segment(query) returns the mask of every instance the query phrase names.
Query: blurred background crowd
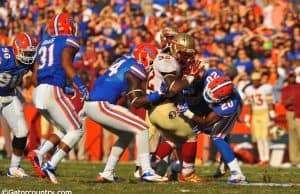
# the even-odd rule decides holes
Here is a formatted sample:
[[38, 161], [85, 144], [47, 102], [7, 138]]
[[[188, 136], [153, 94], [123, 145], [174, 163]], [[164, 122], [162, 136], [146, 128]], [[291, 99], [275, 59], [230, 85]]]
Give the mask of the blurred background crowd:
[[[234, 81], [238, 88], [241, 88], [251, 81], [251, 73], [256, 72], [261, 72], [263, 82], [273, 85], [274, 103], [281, 103], [282, 107], [291, 111], [300, 109], [300, 107], [292, 107], [288, 104], [284, 104], [281, 99], [281, 90], [291, 84], [300, 83], [300, 1], [296, 0], [0, 0], [0, 45], [11, 45], [16, 33], [24, 31], [35, 35], [41, 40], [45, 34], [45, 27], [50, 18], [55, 14], [63, 11], [71, 13], [79, 25], [81, 47], [74, 60], [74, 65], [88, 86], [91, 87], [96, 77], [102, 75], [110, 64], [118, 57], [132, 50], [137, 43], [144, 42], [152, 42], [160, 46], [160, 31], [165, 27], [172, 27], [181, 32], [192, 34], [196, 41], [196, 49], [198, 57], [208, 60], [211, 67], [219, 68], [228, 74]], [[22, 92], [27, 104], [31, 104], [31, 92], [33, 88], [30, 82], [26, 81], [31, 75], [27, 75], [23, 83]], [[88, 159], [83, 150], [80, 159]], [[9, 154], [9, 144], [5, 143], [6, 151]], [[295, 78], [293, 82], [289, 82], [290, 76]], [[103, 140], [108, 139], [104, 133]], [[105, 161], [105, 150], [102, 157]], [[103, 147], [107, 150], [107, 142]], [[42, 124], [43, 129], [47, 124]], [[2, 129], [5, 124], [1, 124]]]

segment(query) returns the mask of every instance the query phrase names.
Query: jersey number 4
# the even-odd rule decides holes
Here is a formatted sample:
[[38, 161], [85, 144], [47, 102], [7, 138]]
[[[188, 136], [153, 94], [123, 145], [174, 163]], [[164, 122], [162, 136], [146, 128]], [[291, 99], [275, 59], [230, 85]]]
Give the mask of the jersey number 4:
[[53, 54], [54, 50], [54, 46], [53, 44], [48, 47], [44, 46], [43, 46], [40, 48], [38, 53], [40, 56], [40, 60], [39, 69], [42, 69], [47, 66], [49, 67], [53, 65], [54, 61], [54, 56]]
[[114, 75], [118, 72], [118, 70], [120, 67], [125, 61], [124, 58], [123, 60], [117, 61], [117, 62], [110, 66], [108, 70], [109, 70], [109, 75], [108, 73], [109, 77], [110, 77]]

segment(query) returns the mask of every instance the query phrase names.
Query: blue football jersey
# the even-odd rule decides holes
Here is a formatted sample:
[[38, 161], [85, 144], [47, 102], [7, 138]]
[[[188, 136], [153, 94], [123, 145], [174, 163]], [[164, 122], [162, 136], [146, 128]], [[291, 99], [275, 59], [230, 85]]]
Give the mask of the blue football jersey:
[[225, 101], [220, 103], [212, 104], [210, 105], [214, 112], [220, 116], [223, 117], [229, 116], [233, 114], [237, 111], [240, 111], [240, 107], [242, 106], [242, 100], [237, 90], [235, 89], [233, 93], [230, 98]]
[[69, 47], [73, 47], [79, 50], [80, 46], [78, 38], [74, 36], [56, 36], [52, 37], [47, 35], [47, 38], [41, 41], [40, 45], [38, 46], [37, 53], [37, 57], [38, 69], [37, 74], [38, 84], [47, 83], [45, 84], [53, 85], [61, 87], [65, 87], [66, 85], [67, 76], [65, 71], [61, 63], [62, 61], [62, 56], [61, 56], [63, 49]]
[[31, 67], [30, 65], [26, 65], [18, 64], [16, 63], [12, 47], [0, 47], [0, 96], [8, 96], [15, 95], [15, 87], [19, 85], [21, 83], [23, 75], [27, 73], [30, 69]]
[[129, 55], [125, 55], [125, 56], [118, 58], [103, 75], [97, 78], [95, 82], [94, 86], [90, 94], [90, 101], [107, 101], [113, 104], [123, 95], [127, 92], [128, 88], [128, 83], [126, 77], [126, 72], [130, 72], [137, 77], [142, 80], [146, 80], [146, 71], [143, 65], [139, 64], [133, 57]]
[[[238, 110], [239, 106], [243, 105], [242, 104], [242, 101], [240, 96], [237, 90], [235, 88], [234, 91], [231, 97], [225, 101], [224, 102], [211, 104], [209, 102], [209, 107], [217, 114], [222, 117], [225, 116], [229, 116]], [[203, 76], [203, 80], [201, 88], [205, 88], [207, 84], [208, 84], [213, 80], [219, 77], [225, 77], [226, 75], [221, 71], [217, 69], [210, 69], [206, 71]]]
[[225, 77], [226, 75], [221, 71], [217, 69], [209, 69], [206, 71], [205, 72], [203, 76], [203, 81], [204, 81], [203, 85], [204, 87], [208, 84], [213, 80], [219, 77]]

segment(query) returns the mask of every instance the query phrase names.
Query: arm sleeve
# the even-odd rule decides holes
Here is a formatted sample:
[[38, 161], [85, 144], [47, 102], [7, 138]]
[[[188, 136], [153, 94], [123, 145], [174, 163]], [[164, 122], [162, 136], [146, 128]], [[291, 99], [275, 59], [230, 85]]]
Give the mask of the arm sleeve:
[[129, 72], [130, 72], [138, 78], [142, 80], [146, 80], [147, 76], [147, 74], [145, 68], [140, 65], [135, 64], [137, 65], [132, 65], [130, 68]]
[[67, 38], [66, 41], [66, 47], [72, 47], [77, 49], [81, 48], [80, 47], [79, 39], [78, 38], [74, 36], [71, 36]]

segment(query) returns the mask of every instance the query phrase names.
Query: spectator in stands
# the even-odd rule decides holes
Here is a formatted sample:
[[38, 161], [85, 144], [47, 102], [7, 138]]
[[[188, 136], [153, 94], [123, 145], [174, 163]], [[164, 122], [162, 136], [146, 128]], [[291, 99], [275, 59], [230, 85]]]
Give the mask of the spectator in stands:
[[243, 48], [238, 51], [238, 55], [236, 61], [235, 60], [235, 65], [239, 73], [240, 72], [245, 72], [249, 75], [251, 75], [254, 69], [253, 63], [252, 61], [247, 54], [245, 50], [245, 48], [244, 50]]

